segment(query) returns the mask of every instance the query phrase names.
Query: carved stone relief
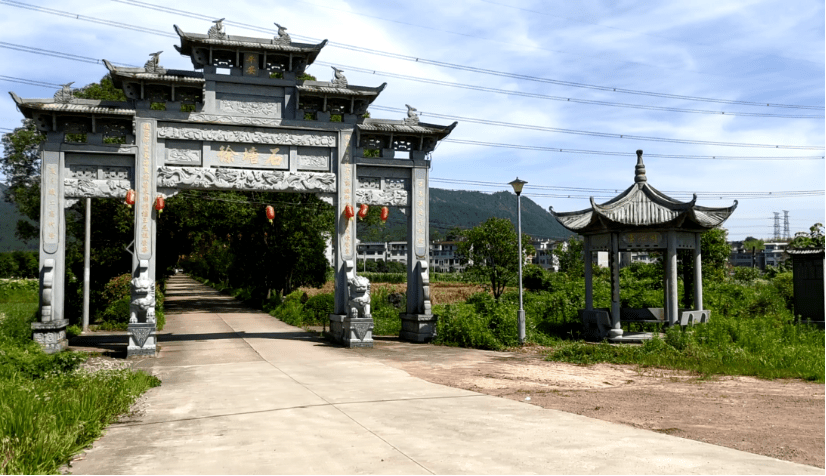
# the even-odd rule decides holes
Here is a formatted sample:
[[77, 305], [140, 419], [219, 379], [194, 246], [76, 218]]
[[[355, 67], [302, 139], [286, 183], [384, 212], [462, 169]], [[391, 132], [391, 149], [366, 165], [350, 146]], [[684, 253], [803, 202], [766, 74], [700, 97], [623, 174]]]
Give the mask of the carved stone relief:
[[97, 179], [98, 166], [86, 166], [74, 165], [69, 167], [69, 174], [68, 174], [71, 178], [82, 179]]
[[360, 189], [356, 191], [356, 199], [357, 203], [362, 203], [370, 205], [383, 206], [408, 206], [409, 204], [408, 192], [403, 190], [380, 190]]
[[381, 188], [381, 178], [373, 177], [363, 177], [359, 176], [357, 180], [357, 185], [359, 189], [375, 189], [377, 190]]
[[241, 116], [235, 116], [211, 114], [205, 114], [199, 113], [197, 114], [190, 114], [189, 119], [196, 122], [216, 123], [220, 123], [244, 125], [273, 126], [279, 126], [281, 123], [281, 119], [275, 119], [257, 118]]
[[201, 150], [181, 149], [167, 149], [166, 163], [187, 164], [195, 164], [200, 165], [201, 161]]
[[264, 190], [302, 192], [334, 192], [336, 188], [336, 178], [334, 173], [323, 173], [270, 171], [217, 168], [170, 167], [160, 167], [158, 171], [158, 179], [157, 183], [159, 187], [215, 189]]
[[278, 104], [267, 102], [241, 101], [226, 100], [220, 100], [220, 106], [221, 110], [231, 113], [235, 113], [245, 115], [259, 115], [270, 116], [278, 114]]
[[326, 148], [299, 147], [297, 151], [298, 169], [304, 169], [321, 170], [325, 171], [329, 169], [330, 150]]
[[204, 141], [235, 142], [242, 142], [264, 144], [276, 144], [306, 146], [335, 147], [335, 137], [331, 135], [287, 133], [237, 131], [233, 130], [207, 129], [188, 127], [175, 127], [163, 126], [157, 128], [157, 138], [168, 139], [199, 140]]
[[64, 179], [64, 195], [68, 198], [124, 198], [126, 193], [132, 186], [130, 180], [116, 179], [102, 180], [80, 179]]

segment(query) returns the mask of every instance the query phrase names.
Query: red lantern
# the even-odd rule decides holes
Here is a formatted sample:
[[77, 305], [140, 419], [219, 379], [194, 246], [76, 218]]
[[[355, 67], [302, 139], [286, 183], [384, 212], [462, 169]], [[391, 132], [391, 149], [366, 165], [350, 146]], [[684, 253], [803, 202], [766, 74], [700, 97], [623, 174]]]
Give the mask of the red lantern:
[[158, 211], [159, 215], [165, 207], [165, 202], [164, 197], [160, 195], [156, 197], [154, 208]]
[[352, 219], [355, 215], [352, 205], [347, 204], [344, 209], [344, 213], [347, 219]]
[[361, 203], [360, 208], [358, 213], [359, 219], [364, 219], [367, 215], [369, 208], [370, 207], [366, 204], [362, 204]]
[[132, 205], [134, 205], [136, 198], [136, 192], [131, 189], [126, 192], [125, 202], [131, 209]]
[[387, 207], [382, 207], [381, 210], [380, 214], [380, 218], [383, 224], [387, 221], [389, 214], [389, 208]]
[[268, 205], [265, 210], [266, 212], [266, 216], [270, 223], [271, 224], [273, 223], [273, 219], [275, 216], [274, 208], [273, 207]]

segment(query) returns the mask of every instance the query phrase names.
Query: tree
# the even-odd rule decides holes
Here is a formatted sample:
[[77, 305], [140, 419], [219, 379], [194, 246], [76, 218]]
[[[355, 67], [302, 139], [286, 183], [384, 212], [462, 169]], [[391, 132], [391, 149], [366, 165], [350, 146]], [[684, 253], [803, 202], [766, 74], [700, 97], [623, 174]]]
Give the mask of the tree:
[[[463, 263], [470, 264], [465, 272], [489, 280], [494, 298], [498, 300], [507, 285], [514, 282], [518, 272], [518, 249], [517, 234], [512, 223], [507, 219], [498, 218], [494, 217], [471, 229], [465, 230], [460, 234], [463, 240], [458, 243], [457, 254]], [[534, 250], [529, 236], [522, 235], [523, 261], [527, 256], [532, 255]]]
[[568, 274], [570, 277], [577, 278], [584, 276], [584, 244], [582, 238], [577, 235], [572, 235], [567, 241], [557, 245], [553, 252], [554, 256], [559, 260], [559, 271]]
[[[40, 215], [40, 143], [45, 140], [45, 136], [36, 130], [33, 121], [24, 120], [22, 126], [2, 136], [2, 142], [4, 153], [0, 161], [0, 170], [5, 176], [8, 189], [3, 198], [8, 202], [14, 204], [22, 215], [35, 223], [39, 223]], [[26, 241], [37, 238], [39, 228], [34, 226], [28, 220], [19, 220], [16, 226], [16, 236], [20, 239]]]
[[824, 248], [824, 239], [823, 224], [819, 223], [815, 223], [810, 229], [809, 233], [801, 232], [796, 233], [794, 238], [789, 245], [789, 248], [798, 249]]
[[743, 248], [746, 250], [765, 250], [765, 245], [763, 240], [758, 239], [751, 237], [747, 237], [743, 242]]

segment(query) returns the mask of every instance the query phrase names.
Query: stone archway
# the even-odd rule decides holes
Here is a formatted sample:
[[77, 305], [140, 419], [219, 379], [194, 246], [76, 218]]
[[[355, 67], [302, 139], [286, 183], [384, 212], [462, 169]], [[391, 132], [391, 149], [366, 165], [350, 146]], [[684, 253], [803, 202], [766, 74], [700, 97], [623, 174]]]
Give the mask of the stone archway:
[[[34, 335], [47, 351], [58, 351], [66, 346], [65, 331], [68, 322], [63, 313], [63, 281], [65, 273], [65, 218], [63, 210], [67, 199], [94, 197], [124, 197], [129, 189], [136, 192], [129, 355], [154, 355], [156, 351], [154, 309], [155, 258], [157, 253], [155, 200], [186, 189], [268, 191], [315, 194], [336, 208], [335, 268], [335, 313], [330, 316], [331, 337], [346, 346], [372, 346], [372, 319], [359, 305], [356, 267], [356, 223], [346, 215], [359, 204], [404, 207], [408, 218], [408, 307], [402, 315], [402, 338], [419, 342], [431, 339], [436, 325], [430, 309], [428, 215], [430, 152], [455, 127], [421, 123], [413, 107], [404, 120], [364, 119], [366, 109], [385, 87], [350, 86], [340, 70], [331, 81], [298, 80], [327, 42], [314, 45], [291, 42], [290, 38], [258, 39], [228, 35], [220, 27], [205, 34], [187, 33], [175, 26], [181, 42], [178, 52], [190, 58], [196, 71], [167, 70], [154, 55], [143, 68], [121, 68], [104, 61], [116, 86], [122, 89], [128, 100], [122, 103], [75, 99], [67, 85], [50, 100], [13, 98], [25, 116], [32, 119], [48, 138], [42, 149], [41, 296], [40, 321], [33, 324]], [[67, 142], [70, 134], [85, 136], [86, 142]], [[365, 157], [365, 149], [378, 150], [378, 157]], [[395, 158], [396, 151], [406, 152], [407, 158]], [[231, 74], [218, 74], [218, 68], [228, 68]]]

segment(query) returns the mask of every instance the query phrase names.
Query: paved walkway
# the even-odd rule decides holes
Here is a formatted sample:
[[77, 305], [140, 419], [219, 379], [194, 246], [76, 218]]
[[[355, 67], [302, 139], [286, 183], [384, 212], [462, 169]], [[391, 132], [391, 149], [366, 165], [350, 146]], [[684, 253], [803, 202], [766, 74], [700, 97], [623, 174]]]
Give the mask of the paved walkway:
[[171, 278], [167, 294], [167, 324], [162, 334], [160, 356], [135, 363], [160, 377], [164, 383], [146, 394], [142, 416], [111, 427], [71, 469], [74, 474], [269, 474], [438, 473], [513, 474], [517, 473], [578, 474], [671, 474], [675, 473], [824, 474], [824, 470], [707, 444], [430, 383], [346, 349], [336, 347], [258, 311], [254, 311], [185, 277]]

